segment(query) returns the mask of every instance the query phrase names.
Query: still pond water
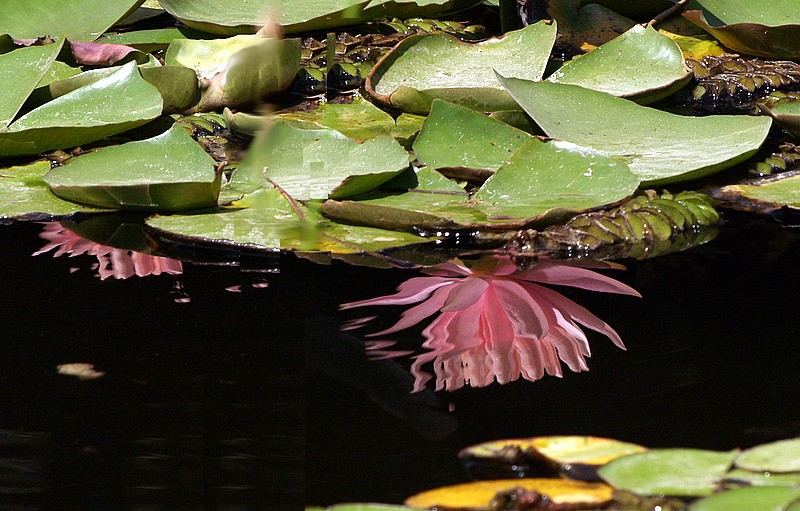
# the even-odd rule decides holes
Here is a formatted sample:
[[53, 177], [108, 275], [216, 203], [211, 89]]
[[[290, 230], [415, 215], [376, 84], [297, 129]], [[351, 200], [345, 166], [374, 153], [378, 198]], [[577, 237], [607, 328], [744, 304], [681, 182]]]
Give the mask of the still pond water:
[[[91, 255], [52, 258], [53, 252], [30, 257], [45, 245], [39, 223], [1, 226], [3, 281], [0, 297], [0, 509], [133, 509], [285, 510], [350, 501], [398, 502], [418, 491], [469, 479], [455, 454], [463, 447], [491, 439], [553, 434], [604, 435], [647, 445], [730, 449], [800, 435], [800, 315], [798, 309], [800, 230], [785, 227], [770, 218], [730, 213], [717, 240], [692, 250], [644, 261], [623, 261], [629, 270], [612, 275], [641, 292], [643, 299], [567, 289], [561, 291], [615, 327], [629, 351], [617, 350], [606, 337], [590, 332], [590, 371], [478, 388], [413, 393], [408, 359], [371, 360], [365, 353], [361, 331], [339, 331], [342, 322], [368, 312], [337, 310], [341, 303], [389, 294], [412, 273], [334, 264], [328, 267], [289, 257], [244, 258], [227, 265], [184, 262], [182, 274], [100, 280]], [[86, 380], [58, 374], [57, 365], [89, 362], [105, 376]], [[419, 347], [421, 327], [397, 334], [400, 347]], [[400, 310], [387, 308], [376, 321], [393, 324]]]

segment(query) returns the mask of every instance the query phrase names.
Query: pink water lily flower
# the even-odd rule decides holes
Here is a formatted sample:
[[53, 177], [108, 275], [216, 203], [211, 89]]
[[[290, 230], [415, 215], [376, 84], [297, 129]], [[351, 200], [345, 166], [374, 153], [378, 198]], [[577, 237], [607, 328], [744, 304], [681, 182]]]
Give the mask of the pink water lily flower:
[[574, 372], [589, 370], [585, 358], [590, 356], [588, 340], [579, 324], [604, 334], [618, 347], [625, 349], [620, 337], [610, 326], [583, 307], [542, 284], [568, 286], [596, 291], [640, 296], [637, 290], [587, 268], [624, 268], [620, 265], [606, 262], [541, 260], [530, 268], [520, 269], [508, 258], [484, 258], [470, 267], [456, 260], [422, 270], [427, 276], [411, 278], [399, 286], [397, 294], [344, 304], [342, 309], [376, 305], [415, 305], [405, 311], [399, 321], [390, 328], [366, 336], [377, 337], [394, 333], [417, 324], [435, 314], [439, 315], [423, 330], [425, 353], [416, 357], [411, 369], [415, 377], [415, 391], [420, 391], [431, 377], [421, 369], [424, 364], [433, 362], [437, 390], [455, 390], [466, 384], [476, 387], [486, 386], [496, 380], [502, 384], [522, 378], [534, 381], [547, 374], [562, 377], [561, 360]]
[[54, 257], [58, 257], [66, 254], [72, 257], [85, 254], [95, 256], [98, 261], [98, 272], [102, 281], [110, 277], [120, 279], [126, 279], [134, 275], [139, 276], [158, 275], [162, 273], [173, 274], [181, 274], [183, 270], [181, 261], [164, 257], [150, 255], [100, 244], [82, 237], [63, 226], [58, 222], [48, 222], [38, 236], [50, 242], [31, 255], [39, 255], [55, 249]]

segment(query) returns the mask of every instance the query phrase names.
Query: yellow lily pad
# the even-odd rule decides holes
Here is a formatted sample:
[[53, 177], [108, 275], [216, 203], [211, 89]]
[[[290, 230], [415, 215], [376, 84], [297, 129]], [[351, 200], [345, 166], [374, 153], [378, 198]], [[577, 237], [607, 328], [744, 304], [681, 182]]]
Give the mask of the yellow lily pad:
[[405, 505], [418, 509], [432, 509], [485, 510], [496, 495], [500, 492], [521, 488], [527, 491], [534, 491], [547, 496], [555, 504], [571, 504], [589, 509], [593, 507], [599, 507], [611, 502], [613, 489], [604, 483], [589, 483], [570, 480], [529, 478], [531, 479], [504, 479], [489, 481], [481, 481], [438, 488], [417, 494], [406, 499]]

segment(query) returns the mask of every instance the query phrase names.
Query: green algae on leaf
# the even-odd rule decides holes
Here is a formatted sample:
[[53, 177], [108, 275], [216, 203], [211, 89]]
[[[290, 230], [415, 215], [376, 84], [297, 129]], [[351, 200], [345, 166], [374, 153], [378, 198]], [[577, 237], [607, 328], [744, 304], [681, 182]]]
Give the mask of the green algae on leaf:
[[200, 208], [216, 205], [220, 182], [214, 161], [180, 126], [174, 125], [170, 130], [153, 138], [104, 148], [78, 156], [66, 164], [50, 171], [44, 178], [54, 193], [63, 199], [99, 207], [157, 211], [165, 210], [169, 211]]
[[50, 191], [49, 187], [42, 178], [51, 169], [50, 161], [40, 161], [26, 165], [0, 169], [0, 223], [7, 220], [40, 220], [51, 219], [55, 217], [64, 217], [83, 212], [97, 212], [97, 209], [80, 205], [60, 199]]
[[431, 111], [413, 145], [413, 149], [420, 162], [435, 168], [456, 168], [497, 170], [511, 158], [521, 145], [531, 138], [529, 134], [473, 110], [440, 100], [433, 100]]
[[4, 0], [2, 7], [4, 14], [0, 19], [0, 34], [7, 33], [18, 39], [36, 38], [48, 35], [55, 37], [65, 35], [74, 40], [91, 41], [97, 38], [110, 27], [134, 11], [145, 0], [104, 0], [100, 3], [96, 0]]
[[502, 87], [495, 76], [493, 69], [497, 69], [501, 74], [535, 81], [542, 77], [556, 34], [556, 25], [540, 22], [523, 29], [507, 33], [503, 36], [478, 43], [466, 43], [453, 36], [441, 33], [408, 37], [396, 46], [372, 69], [365, 83], [367, 93], [381, 103], [407, 112], [428, 114], [433, 99], [441, 99], [482, 111], [491, 111], [517, 108], [515, 102]]
[[643, 182], [643, 186], [660, 185], [704, 177], [744, 161], [755, 153], [765, 140], [771, 125], [771, 118], [764, 116], [726, 116], [686, 117], [642, 106], [625, 99], [573, 85], [531, 81], [500, 77], [501, 81], [514, 98], [550, 137], [566, 140], [590, 147], [626, 161], [632, 170]]
[[641, 104], [653, 102], [668, 96], [685, 85], [691, 77], [684, 64], [684, 58], [680, 47], [669, 38], [657, 32], [651, 27], [637, 25], [626, 32], [585, 55], [568, 62], [546, 79], [551, 82], [572, 84], [635, 100]]
[[682, 16], [711, 34], [727, 47], [739, 52], [771, 58], [782, 58], [795, 59], [800, 58], [800, 5], [794, 0], [691, 0]]
[[67, 148], [96, 141], [139, 126], [159, 116], [162, 112], [163, 102], [158, 90], [143, 79], [133, 61], [120, 68], [112, 74], [53, 100], [29, 112], [16, 120], [5, 130], [0, 130], [0, 156], [31, 155], [54, 149]]
[[718, 482], [730, 468], [739, 451], [720, 452], [696, 449], [676, 449], [655, 449], [642, 453], [632, 454], [610, 462], [598, 470], [600, 477], [615, 488], [629, 491], [638, 495], [701, 496], [711, 495], [716, 488]]
[[49, 70], [63, 46], [64, 39], [60, 39], [57, 43], [13, 49], [5, 52], [3, 47], [11, 46], [9, 36], [4, 35], [0, 37], [0, 76], [5, 76], [3, 86], [0, 90], [0, 131], [9, 125], [29, 96]]
[[288, 88], [300, 66], [300, 42], [296, 39], [282, 39], [268, 38], [252, 35], [238, 35], [226, 39], [204, 40], [178, 39], [169, 46], [165, 58], [166, 64], [181, 65], [194, 69], [201, 82], [201, 97], [197, 105], [198, 110], [207, 111], [253, 103], [265, 97], [279, 93]]

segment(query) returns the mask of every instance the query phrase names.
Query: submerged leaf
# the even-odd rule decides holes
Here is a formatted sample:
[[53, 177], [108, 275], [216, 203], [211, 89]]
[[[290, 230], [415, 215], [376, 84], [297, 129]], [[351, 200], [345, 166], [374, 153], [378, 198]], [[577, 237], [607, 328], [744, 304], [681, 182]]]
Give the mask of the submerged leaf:
[[367, 93], [383, 104], [409, 112], [427, 114], [434, 99], [442, 99], [478, 110], [489, 111], [517, 108], [514, 101], [503, 89], [494, 74], [494, 68], [504, 75], [536, 80], [542, 77], [556, 34], [556, 25], [540, 22], [520, 30], [506, 33], [503, 37], [492, 39], [479, 43], [465, 43], [453, 36], [441, 33], [408, 37], [396, 46], [371, 71], [365, 83]]
[[573, 85], [530, 81], [501, 77], [501, 81], [515, 99], [549, 136], [588, 146], [626, 161], [632, 170], [643, 182], [644, 187], [689, 180], [706, 176], [737, 164], [753, 155], [765, 140], [771, 125], [771, 119], [764, 116], [720, 116], [690, 117], [677, 115], [639, 105], [631, 101]]
[[27, 165], [0, 169], [0, 223], [8, 219], [29, 220], [41, 220], [67, 216], [82, 212], [94, 212], [99, 210], [63, 200], [54, 195], [47, 184], [42, 178], [50, 169], [50, 161], [40, 161]]
[[78, 156], [68, 163], [49, 172], [44, 178], [55, 194], [67, 200], [107, 208], [137, 209], [150, 211], [191, 209], [216, 205], [220, 179], [214, 168], [214, 161], [180, 126], [174, 125], [169, 131], [153, 138], [105, 148]]

